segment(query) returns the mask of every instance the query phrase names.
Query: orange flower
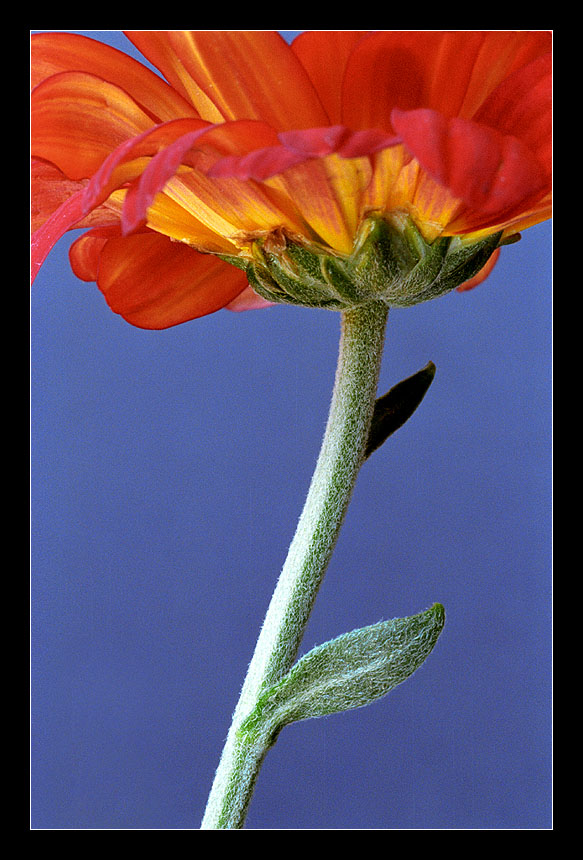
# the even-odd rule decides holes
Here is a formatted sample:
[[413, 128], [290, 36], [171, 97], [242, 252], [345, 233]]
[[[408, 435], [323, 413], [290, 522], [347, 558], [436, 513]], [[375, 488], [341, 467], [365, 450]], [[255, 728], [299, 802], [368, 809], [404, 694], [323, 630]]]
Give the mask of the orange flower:
[[[289, 46], [276, 31], [130, 31], [125, 34], [163, 78], [123, 53], [82, 36], [59, 32], [32, 36], [32, 124], [33, 276], [56, 241], [70, 228], [90, 227], [70, 248], [71, 266], [80, 279], [97, 282], [111, 308], [137, 327], [164, 328], [228, 307], [245, 309], [278, 299], [318, 304], [318, 284], [297, 297], [281, 272], [309, 270], [315, 258], [338, 284], [374, 236], [377, 245], [400, 230], [407, 249], [419, 247], [422, 258], [439, 247], [442, 259], [453, 236], [457, 254], [490, 239], [464, 274], [473, 278], [502, 242], [551, 215], [551, 33], [543, 31], [326, 31], [304, 32]], [[401, 302], [394, 290], [384, 296], [388, 304]], [[332, 307], [342, 306], [343, 298], [321, 302]], [[401, 303], [431, 298], [424, 292]], [[460, 286], [452, 281], [451, 264], [446, 287]], [[360, 286], [353, 301], [364, 300]]]

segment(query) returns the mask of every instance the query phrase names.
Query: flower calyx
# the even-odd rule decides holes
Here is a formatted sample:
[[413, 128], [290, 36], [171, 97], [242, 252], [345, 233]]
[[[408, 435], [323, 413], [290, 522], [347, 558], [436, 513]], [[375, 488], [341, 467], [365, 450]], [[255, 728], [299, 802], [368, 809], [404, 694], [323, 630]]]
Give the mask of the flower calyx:
[[401, 213], [389, 217], [373, 215], [364, 220], [358, 232], [352, 253], [342, 256], [316, 245], [300, 244], [278, 235], [276, 242], [270, 237], [253, 242], [251, 260], [223, 258], [245, 270], [250, 284], [261, 297], [270, 302], [340, 310], [380, 301], [391, 307], [408, 307], [437, 297], [455, 289], [478, 273], [499, 245], [503, 234], [496, 233], [474, 241], [464, 237], [440, 237], [428, 244], [410, 217]]

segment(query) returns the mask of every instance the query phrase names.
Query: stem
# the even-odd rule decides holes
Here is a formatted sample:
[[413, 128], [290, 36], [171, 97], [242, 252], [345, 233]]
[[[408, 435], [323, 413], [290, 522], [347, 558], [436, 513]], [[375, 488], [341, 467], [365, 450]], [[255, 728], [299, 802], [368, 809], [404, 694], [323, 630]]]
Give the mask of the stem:
[[289, 671], [295, 659], [318, 591], [334, 548], [359, 470], [363, 461], [377, 389], [388, 310], [384, 304], [373, 303], [343, 312], [337, 371], [328, 421], [320, 453], [302, 514], [263, 624], [241, 693], [209, 798], [201, 829], [242, 829], [259, 769], [270, 744], [264, 740], [251, 741], [240, 731], [241, 725], [254, 708], [260, 695]]

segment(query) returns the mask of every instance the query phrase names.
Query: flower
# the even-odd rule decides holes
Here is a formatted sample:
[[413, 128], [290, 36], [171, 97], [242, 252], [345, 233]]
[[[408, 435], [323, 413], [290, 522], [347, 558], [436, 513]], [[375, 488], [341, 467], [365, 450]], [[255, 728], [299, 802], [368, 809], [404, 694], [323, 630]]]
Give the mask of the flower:
[[[33, 277], [56, 241], [72, 228], [88, 228], [69, 249], [72, 269], [81, 280], [96, 281], [111, 308], [134, 325], [158, 330], [222, 309], [246, 309], [279, 300], [338, 307], [370, 299], [370, 286], [352, 282], [364, 259], [371, 270], [389, 254], [406, 254], [408, 271], [423, 264], [428, 273], [422, 289], [412, 294], [415, 278], [409, 278], [406, 296], [382, 293], [388, 304], [423, 301], [436, 271], [448, 271], [437, 293], [483, 278], [492, 267], [500, 244], [517, 237], [520, 231], [551, 216], [551, 34], [546, 31], [304, 31], [289, 46], [276, 31], [127, 31], [125, 35], [162, 76], [113, 48], [77, 34], [33, 34], [31, 114]], [[290, 274], [318, 273], [299, 297]]]

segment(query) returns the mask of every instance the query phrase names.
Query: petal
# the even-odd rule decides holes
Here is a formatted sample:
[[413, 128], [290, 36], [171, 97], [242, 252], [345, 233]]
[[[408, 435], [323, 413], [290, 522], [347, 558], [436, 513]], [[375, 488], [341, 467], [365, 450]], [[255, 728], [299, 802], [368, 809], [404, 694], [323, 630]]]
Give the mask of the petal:
[[519, 233], [552, 217], [552, 190], [541, 198], [510, 215], [502, 216], [497, 220], [490, 218], [481, 218], [473, 217], [466, 212], [462, 212], [447, 225], [446, 234], [451, 235], [460, 235], [470, 233], [476, 238], [480, 238], [492, 233], [502, 231], [506, 237]]
[[552, 190], [531, 207], [523, 211], [518, 215], [512, 219], [508, 219], [501, 225], [496, 227], [496, 230], [500, 229], [504, 229], [506, 235], [512, 235], [525, 230], [530, 227], [552, 218]]
[[363, 196], [371, 180], [371, 166], [368, 158], [343, 158], [335, 153], [321, 158], [311, 159], [290, 168], [282, 174], [266, 180], [266, 186], [280, 189], [293, 201], [314, 234], [314, 239], [345, 255], [351, 253], [356, 232], [361, 219]]
[[244, 121], [240, 123], [228, 123], [210, 127], [206, 122], [200, 127], [181, 135], [170, 144], [157, 153], [141, 177], [140, 182], [131, 189], [126, 200], [122, 224], [125, 233], [129, 233], [144, 223], [148, 209], [157, 194], [176, 173], [180, 165], [188, 162], [186, 157], [197, 144], [199, 152], [202, 147], [216, 151], [222, 154], [240, 150], [242, 145], [245, 151], [250, 147], [260, 146], [267, 141], [271, 142], [276, 139], [270, 127], [264, 124]]
[[305, 31], [297, 36], [292, 43], [292, 50], [308, 73], [331, 123], [336, 124], [341, 122], [342, 113], [341, 106], [342, 83], [348, 58], [357, 43], [366, 35], [366, 31]]
[[84, 187], [65, 200], [61, 205], [33, 234], [31, 240], [31, 279], [34, 280], [48, 254], [55, 244], [68, 230], [73, 228], [83, 217], [83, 205]]
[[[166, 185], [163, 193], [156, 197], [148, 211], [148, 225], [157, 223], [159, 206], [164, 206], [166, 197], [182, 208], [192, 220], [193, 232], [180, 237], [205, 250], [214, 251], [217, 240], [226, 240], [244, 251], [250, 252], [250, 245], [254, 240], [274, 231], [285, 230], [288, 234], [303, 236], [307, 233], [305, 222], [296, 209], [295, 202], [283, 187], [273, 187], [229, 178], [211, 179], [197, 169], [174, 176]], [[216, 236], [215, 243], [205, 246], [197, 234], [197, 224]]]
[[87, 282], [95, 282], [98, 276], [99, 262], [102, 250], [109, 239], [119, 237], [120, 233], [119, 225], [110, 227], [96, 228], [85, 233], [73, 242], [69, 250], [69, 259], [72, 270], [76, 277]]
[[537, 58], [508, 77], [494, 90], [482, 106], [475, 118], [476, 122], [492, 127], [505, 134], [517, 137], [534, 153], [550, 178], [552, 167], [552, 55], [548, 53]]
[[485, 31], [483, 42], [475, 58], [471, 76], [459, 115], [466, 118], [477, 118], [476, 114], [490, 94], [507, 78], [539, 57], [551, 51], [552, 37], [550, 31]]
[[224, 118], [209, 96], [202, 90], [183, 63], [182, 58], [178, 56], [170, 40], [170, 33], [166, 31], [152, 31], [124, 31], [126, 36], [147, 59], [154, 66], [158, 69], [170, 84], [173, 89], [190, 105], [192, 110], [199, 116], [212, 123], [221, 122]]
[[86, 188], [84, 183], [70, 181], [53, 165], [33, 160], [31, 172], [32, 176], [31, 191], [33, 206], [31, 225], [34, 231], [31, 238], [31, 272], [33, 281], [44, 260], [55, 244], [69, 229], [95, 226], [119, 225], [121, 206], [118, 200], [110, 199], [106, 205], [95, 208], [90, 214], [86, 214], [85, 199]]
[[233, 301], [248, 286], [244, 272], [210, 255], [201, 254], [185, 245], [172, 242], [164, 236], [149, 232], [120, 238], [112, 238], [105, 242], [99, 254], [97, 283], [111, 309], [135, 326], [148, 329], [164, 329], [212, 313]]
[[233, 177], [243, 180], [253, 179], [258, 181], [262, 181], [283, 172], [290, 167], [308, 160], [309, 156], [304, 153], [294, 151], [280, 144], [276, 144], [252, 151], [244, 155], [235, 155], [225, 156], [210, 164], [206, 172], [209, 177]]
[[250, 286], [249, 286], [231, 302], [225, 306], [226, 309], [235, 312], [240, 312], [244, 311], [262, 309], [274, 306], [274, 303], [268, 301], [258, 296]]
[[38, 159], [31, 159], [31, 232], [34, 232], [43, 225], [54, 212], [71, 196], [85, 187], [85, 183], [68, 179], [56, 166]]
[[209, 176], [232, 176], [243, 179], [265, 180], [265, 186], [279, 192], [293, 204], [309, 227], [308, 236], [342, 253], [350, 253], [362, 213], [361, 203], [363, 195], [371, 180], [371, 169], [368, 155], [395, 144], [396, 137], [369, 130], [355, 133], [341, 126], [283, 132], [278, 135], [280, 146], [271, 146], [240, 156], [221, 159], [211, 165], [208, 171]]
[[202, 221], [193, 210], [197, 205], [197, 200], [192, 198], [192, 193], [183, 190], [181, 197], [177, 188], [172, 187], [172, 193], [174, 197], [170, 197], [168, 193], [161, 193], [157, 195], [153, 204], [148, 211], [145, 223], [148, 228], [164, 235], [176, 241], [188, 244], [195, 249], [211, 253], [238, 256], [240, 251], [238, 246]]
[[[406, 111], [428, 105], [429, 90], [441, 47], [451, 35], [442, 32], [420, 31], [378, 31], [360, 40], [352, 52], [347, 63], [344, 78], [342, 98], [342, 121], [353, 129], [374, 128], [391, 130], [391, 110], [396, 107]], [[467, 74], [457, 83], [459, 76], [450, 71], [447, 92], [465, 86]], [[450, 100], [455, 103], [456, 99], [452, 92]]]
[[484, 267], [474, 277], [467, 281], [457, 288], [457, 292], [465, 292], [473, 289], [480, 284], [490, 275], [498, 260], [500, 253], [500, 248], [497, 248], [488, 260]]
[[310, 157], [319, 157], [335, 153], [345, 158], [352, 158], [372, 154], [400, 142], [398, 136], [371, 129], [353, 131], [342, 125], [320, 128], [283, 132], [278, 135], [279, 139], [288, 149]]
[[82, 35], [66, 33], [39, 33], [31, 36], [31, 82], [33, 87], [52, 75], [67, 71], [82, 71], [114, 84], [125, 90], [136, 103], [157, 122], [163, 122], [179, 117], [195, 117], [196, 113], [191, 104], [152, 71], [131, 57], [109, 46]]
[[[174, 237], [208, 251], [218, 251], [217, 241], [225, 253], [224, 240], [244, 245], [248, 244], [252, 236], [284, 228], [293, 233], [303, 234], [306, 228], [303, 220], [298, 214], [294, 202], [285, 192], [232, 178], [216, 179], [207, 176], [207, 167], [223, 154], [277, 139], [272, 129], [265, 124], [254, 121], [234, 121], [184, 135], [154, 157], [137, 182], [127, 192], [121, 227], [126, 235], [146, 223], [155, 229], [161, 229], [160, 222], [170, 216], [176, 223], [181, 222], [181, 234]], [[168, 200], [182, 208], [184, 216], [178, 220], [168, 210]], [[179, 170], [180, 165], [195, 164], [195, 169]], [[186, 230], [188, 218], [192, 231]]]
[[126, 31], [127, 36], [179, 91], [188, 97], [204, 119], [214, 122], [222, 120], [249, 119], [263, 120], [278, 130], [325, 125], [328, 119], [306, 71], [283, 38], [275, 31], [226, 31]]
[[73, 72], [64, 72], [47, 79], [33, 90], [31, 97], [31, 155], [53, 162], [71, 179], [88, 178], [97, 170], [104, 160], [118, 145], [152, 127], [152, 119], [120, 88], [89, 74]]
[[544, 186], [544, 177], [539, 163], [523, 144], [514, 137], [502, 135], [495, 130], [461, 118], [446, 119], [435, 111], [421, 109], [405, 112], [394, 110], [391, 120], [407, 148], [434, 180], [451, 191], [454, 197], [460, 198], [472, 212], [476, 221], [487, 219], [493, 221], [504, 213], [509, 217], [516, 214], [531, 200], [542, 193]]
[[349, 57], [344, 75], [342, 121], [352, 128], [374, 127], [391, 130], [391, 109], [412, 110], [418, 108], [432, 108], [447, 117], [461, 116], [470, 119], [487, 97], [508, 75], [549, 49], [549, 38], [546, 32], [502, 31], [378, 31], [360, 40]]
[[419, 165], [401, 144], [396, 146], [382, 150], [371, 157], [372, 169], [371, 181], [364, 194], [363, 205], [366, 210], [376, 210], [387, 211], [405, 209], [408, 203], [413, 200], [419, 177], [420, 170]]
[[233, 155], [218, 159], [207, 171], [209, 176], [233, 176], [243, 179], [254, 179], [262, 181], [313, 158], [318, 158], [336, 153], [344, 158], [354, 158], [373, 154], [381, 150], [399, 144], [399, 138], [392, 134], [388, 134], [374, 130], [363, 130], [354, 132], [344, 126], [338, 125], [293, 131], [281, 132], [277, 137], [279, 144], [269, 146], [238, 156]]
[[86, 206], [88, 210], [105, 200], [113, 190], [142, 174], [147, 165], [136, 163], [132, 166], [131, 162], [148, 157], [152, 157], [185, 135], [208, 128], [208, 122], [198, 119], [178, 119], [157, 126], [130, 140], [125, 141], [108, 156], [89, 183], [86, 194]]

